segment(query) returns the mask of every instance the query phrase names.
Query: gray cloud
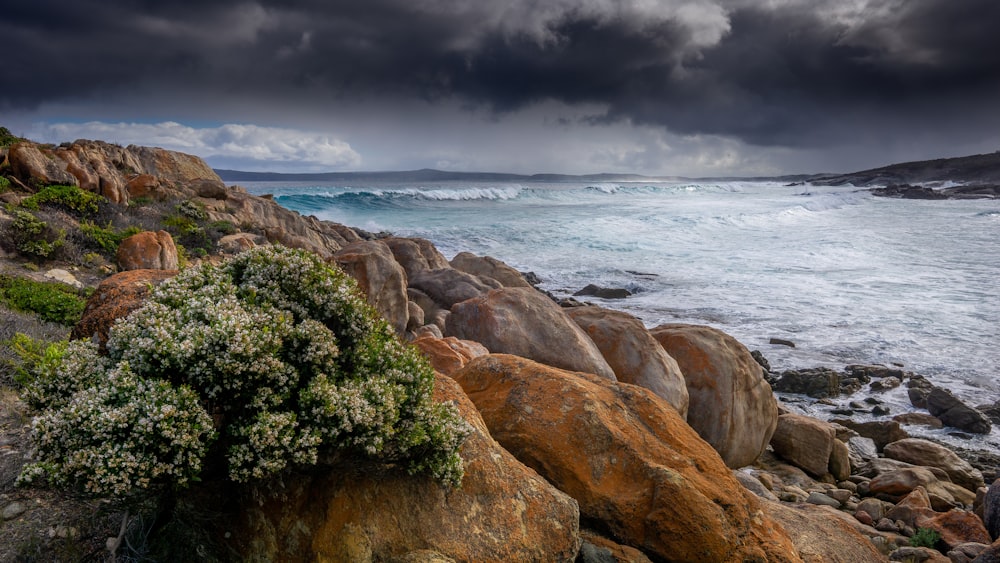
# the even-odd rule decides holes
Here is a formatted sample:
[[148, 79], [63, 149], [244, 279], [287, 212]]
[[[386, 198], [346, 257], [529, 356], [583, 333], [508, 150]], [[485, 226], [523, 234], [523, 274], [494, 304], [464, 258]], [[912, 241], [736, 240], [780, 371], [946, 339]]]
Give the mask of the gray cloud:
[[996, 137], [1000, 119], [1000, 37], [991, 24], [1000, 20], [1000, 5], [992, 0], [850, 0], [625, 0], [468, 2], [455, 0], [369, 0], [361, 3], [308, 0], [223, 1], [207, 3], [125, 0], [63, 2], [40, 0], [6, 7], [0, 31], [17, 50], [7, 60], [0, 112], [31, 112], [50, 105], [113, 104], [156, 98], [206, 119], [259, 123], [259, 115], [280, 122], [282, 112], [322, 112], [363, 102], [375, 112], [409, 100], [489, 112], [497, 122], [550, 103], [588, 108], [588, 116], [575, 115], [579, 126], [620, 123], [661, 128], [668, 135], [724, 137], [751, 146], [824, 148], [853, 143], [890, 144], [902, 137], [938, 135], [943, 143], [971, 145]]

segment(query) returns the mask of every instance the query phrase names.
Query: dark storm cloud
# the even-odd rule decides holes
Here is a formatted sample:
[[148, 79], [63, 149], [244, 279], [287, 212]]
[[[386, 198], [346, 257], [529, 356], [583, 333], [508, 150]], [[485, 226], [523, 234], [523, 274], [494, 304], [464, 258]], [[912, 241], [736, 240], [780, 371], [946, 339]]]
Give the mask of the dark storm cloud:
[[15, 51], [8, 56], [0, 96], [0, 110], [24, 109], [44, 102], [106, 98], [156, 90], [184, 99], [223, 104], [235, 94], [266, 104], [334, 104], [342, 100], [455, 100], [494, 111], [500, 120], [508, 112], [548, 100], [595, 105], [605, 109], [592, 117], [595, 122], [621, 120], [659, 126], [679, 134], [714, 134], [736, 137], [753, 144], [799, 146], [843, 142], [864, 127], [887, 132], [997, 127], [1000, 116], [1000, 38], [992, 24], [1000, 20], [1000, 4], [993, 0], [849, 1], [788, 0], [771, 2], [724, 0], [646, 2], [638, 0], [463, 2], [443, 0], [192, 2], [117, 0], [66, 2], [43, 0], [6, 7], [0, 31]]

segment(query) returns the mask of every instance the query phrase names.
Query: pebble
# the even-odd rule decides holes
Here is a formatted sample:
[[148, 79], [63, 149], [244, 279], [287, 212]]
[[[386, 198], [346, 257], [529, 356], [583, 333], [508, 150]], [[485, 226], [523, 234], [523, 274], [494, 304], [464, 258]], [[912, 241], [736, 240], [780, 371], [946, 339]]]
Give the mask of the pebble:
[[7, 505], [0, 513], [0, 520], [11, 520], [18, 517], [28, 509], [24, 504], [15, 501]]
[[805, 501], [811, 504], [824, 505], [839, 508], [843, 504], [839, 501], [826, 494], [817, 492], [811, 492]]

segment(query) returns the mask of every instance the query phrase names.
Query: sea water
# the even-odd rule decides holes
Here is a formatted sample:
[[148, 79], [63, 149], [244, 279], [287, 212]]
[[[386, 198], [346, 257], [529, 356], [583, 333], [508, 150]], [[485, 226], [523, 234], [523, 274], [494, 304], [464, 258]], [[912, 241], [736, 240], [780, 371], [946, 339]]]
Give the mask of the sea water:
[[[586, 299], [633, 314], [650, 327], [663, 323], [694, 323], [717, 327], [768, 358], [774, 370], [826, 366], [838, 369], [853, 363], [897, 364], [923, 375], [973, 405], [992, 403], [1000, 398], [1000, 200], [910, 200], [878, 198], [859, 188], [755, 182], [472, 183], [448, 182], [430, 185], [375, 183], [348, 185], [260, 182], [245, 185], [252, 194], [273, 194], [278, 204], [301, 213], [363, 229], [429, 239], [449, 258], [462, 251], [493, 256], [520, 270], [534, 272], [542, 281], [539, 287], [565, 297], [589, 284], [628, 289], [634, 295], [622, 300]], [[884, 396], [896, 413], [912, 409], [902, 388]], [[795, 348], [768, 343], [772, 337], [795, 342]]]

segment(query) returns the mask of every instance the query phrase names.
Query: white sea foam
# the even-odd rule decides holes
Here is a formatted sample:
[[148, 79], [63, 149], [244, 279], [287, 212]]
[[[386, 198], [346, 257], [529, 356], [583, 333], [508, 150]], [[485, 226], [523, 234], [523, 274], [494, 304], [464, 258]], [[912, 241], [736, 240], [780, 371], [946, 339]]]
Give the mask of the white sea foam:
[[[429, 238], [448, 256], [464, 250], [493, 256], [542, 277], [543, 288], [565, 296], [590, 283], [636, 290], [630, 299], [605, 302], [606, 306], [624, 309], [651, 325], [667, 322], [692, 322], [716, 326], [766, 355], [776, 369], [897, 362], [951, 389], [973, 405], [1000, 400], [1000, 354], [994, 345], [1000, 320], [1000, 254], [1000, 212], [994, 200], [923, 201], [876, 198], [854, 187], [794, 187], [773, 183], [711, 183], [535, 184], [447, 184], [423, 187], [398, 185], [308, 187], [263, 185], [249, 187], [255, 193], [275, 193], [283, 205], [348, 225]], [[885, 396], [896, 412], [910, 408], [905, 393]], [[797, 348], [768, 345], [771, 336], [795, 341]]]

